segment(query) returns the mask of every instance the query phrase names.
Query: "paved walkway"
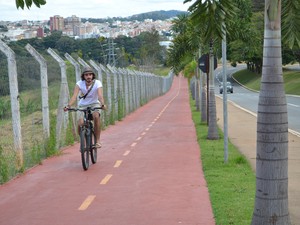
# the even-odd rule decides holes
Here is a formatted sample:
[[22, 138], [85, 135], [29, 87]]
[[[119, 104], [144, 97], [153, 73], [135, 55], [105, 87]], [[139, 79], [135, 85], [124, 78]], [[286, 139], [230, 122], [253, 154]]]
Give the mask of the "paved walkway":
[[[228, 103], [228, 135], [230, 140], [240, 151], [243, 154], [248, 158], [251, 165], [255, 172], [256, 154], [256, 114], [252, 113], [241, 108], [231, 102]], [[289, 133], [289, 199], [289, 209], [293, 225], [300, 225], [300, 171], [299, 167], [300, 163], [300, 137], [293, 134]], [[223, 130], [223, 100], [217, 97], [216, 100], [217, 110], [218, 124]]]
[[155, 225], [211, 225], [215, 224], [208, 192], [201, 165], [199, 148], [189, 106], [189, 94], [187, 80], [176, 77], [170, 91], [165, 95], [153, 100], [129, 115], [122, 121], [102, 132], [102, 140], [103, 146], [98, 155], [98, 162], [90, 167], [88, 171], [82, 171], [78, 143], [64, 150], [63, 155], [45, 160], [42, 165], [37, 166], [18, 178], [0, 187], [0, 225], [83, 225]]

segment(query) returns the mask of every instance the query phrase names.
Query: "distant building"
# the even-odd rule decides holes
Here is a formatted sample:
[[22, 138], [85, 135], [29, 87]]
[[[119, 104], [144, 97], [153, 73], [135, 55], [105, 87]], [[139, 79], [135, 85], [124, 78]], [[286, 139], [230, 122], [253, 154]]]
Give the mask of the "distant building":
[[35, 38], [37, 36], [37, 32], [32, 30], [26, 30], [26, 32], [25, 30], [23, 35], [25, 36], [22, 38], [26, 39], [28, 39]]
[[74, 36], [77, 36], [81, 38], [89, 38], [94, 36], [97, 32], [97, 27], [96, 27], [92, 24], [88, 22], [86, 22], [86, 23], [74, 26]]
[[42, 38], [44, 37], [44, 31], [43, 27], [39, 27], [37, 30], [37, 37]]
[[70, 34], [72, 36], [74, 35], [75, 36], [77, 31], [77, 27], [80, 26], [81, 22], [81, 18], [78, 17], [74, 15], [71, 16], [73, 17], [67, 17], [64, 22], [65, 24], [65, 33]]
[[63, 31], [65, 26], [64, 23], [64, 18], [58, 15], [54, 15], [56, 16], [50, 17], [50, 30], [51, 32], [56, 30], [59, 31]]

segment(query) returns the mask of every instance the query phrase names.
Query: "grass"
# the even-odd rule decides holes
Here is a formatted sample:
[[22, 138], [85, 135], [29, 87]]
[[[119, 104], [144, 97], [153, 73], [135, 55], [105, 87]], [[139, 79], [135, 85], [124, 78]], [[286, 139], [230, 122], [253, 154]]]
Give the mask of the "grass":
[[153, 72], [153, 74], [155, 74], [161, 76], [167, 76], [169, 74], [170, 70], [170, 68], [168, 67], [156, 67]]
[[246, 86], [251, 89], [256, 90], [260, 90], [260, 85], [261, 75], [250, 71], [246, 69], [245, 70], [241, 70], [235, 73], [234, 73], [233, 77], [240, 83]]
[[[300, 95], [300, 90], [299, 86], [300, 82], [300, 73], [299, 71], [291, 70], [285, 68], [283, 69], [283, 73], [284, 85], [286, 94], [296, 95]], [[233, 76], [238, 82], [251, 89], [258, 91], [260, 90], [261, 75], [250, 71], [246, 69], [236, 72]]]
[[285, 90], [286, 94], [300, 95], [300, 73], [299, 71], [285, 70], [284, 71], [284, 76]]
[[251, 220], [254, 206], [255, 188], [255, 175], [250, 165], [245, 157], [229, 142], [228, 146], [229, 154], [228, 163], [224, 164], [224, 146], [223, 133], [219, 129], [220, 136], [220, 140], [207, 140], [207, 132], [208, 128], [206, 123], [199, 123], [200, 113], [196, 109], [194, 100], [191, 100], [192, 117], [194, 122], [201, 151], [201, 158], [203, 169], [209, 192], [216, 223], [216, 225], [247, 225], [251, 223]]
[[[228, 150], [229, 148], [229, 157], [227, 165], [224, 162], [224, 142], [222, 130], [219, 130], [220, 136], [220, 140], [207, 140], [207, 130], [208, 128], [206, 123], [199, 123], [199, 118], [201, 118], [200, 112], [196, 110], [195, 101], [191, 99], [190, 102], [193, 120], [195, 125], [199, 144], [201, 151], [201, 159], [204, 173], [207, 183], [213, 210], [216, 222], [216, 225], [246, 225], [251, 224], [251, 220], [254, 207], [255, 189], [255, 174], [247, 160], [229, 141]], [[261, 75], [247, 70], [242, 70], [232, 75], [238, 82], [251, 89], [259, 91], [260, 89]], [[283, 76], [286, 94], [300, 95], [300, 90], [299, 86], [300, 80], [300, 75], [299, 71], [284, 69], [283, 72]]]

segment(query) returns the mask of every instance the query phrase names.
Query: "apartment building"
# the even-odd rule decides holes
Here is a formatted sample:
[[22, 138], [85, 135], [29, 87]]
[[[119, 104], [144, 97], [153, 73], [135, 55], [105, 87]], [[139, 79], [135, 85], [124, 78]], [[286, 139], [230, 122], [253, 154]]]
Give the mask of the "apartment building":
[[50, 28], [51, 32], [56, 30], [59, 31], [63, 31], [65, 26], [64, 23], [64, 18], [58, 15], [54, 15], [56, 16], [50, 17]]

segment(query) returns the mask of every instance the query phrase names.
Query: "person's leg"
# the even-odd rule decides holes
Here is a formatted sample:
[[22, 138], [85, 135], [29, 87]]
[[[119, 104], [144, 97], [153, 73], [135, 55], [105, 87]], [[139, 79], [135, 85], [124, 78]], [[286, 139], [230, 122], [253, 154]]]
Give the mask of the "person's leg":
[[101, 128], [100, 113], [96, 111], [97, 112], [93, 112], [94, 128], [95, 133], [96, 137], [96, 142], [101, 145], [100, 140]]
[[79, 118], [77, 123], [78, 131], [79, 136], [80, 134], [80, 128], [83, 124], [83, 119], [81, 118]]

